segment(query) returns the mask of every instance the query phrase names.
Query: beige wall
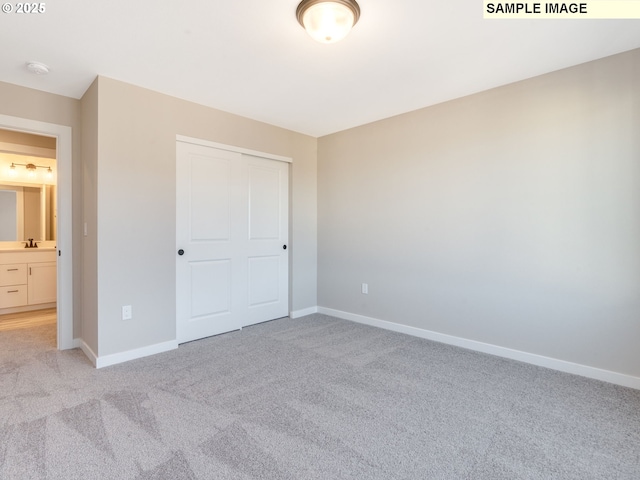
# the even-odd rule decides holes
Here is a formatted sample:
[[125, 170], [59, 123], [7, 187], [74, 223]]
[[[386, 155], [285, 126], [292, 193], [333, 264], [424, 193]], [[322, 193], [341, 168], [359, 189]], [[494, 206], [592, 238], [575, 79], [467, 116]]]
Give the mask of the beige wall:
[[[291, 168], [291, 309], [295, 311], [316, 306], [316, 159], [317, 143], [314, 138], [190, 103], [106, 78], [98, 78], [80, 101], [0, 82], [0, 114], [72, 126], [73, 145], [74, 337], [80, 337], [100, 356], [175, 339], [175, 135], [181, 134], [256, 150], [288, 156], [295, 160]], [[125, 304], [133, 304], [134, 320], [125, 324], [120, 319], [120, 307]], [[88, 235], [83, 238], [82, 231], [86, 221]]]
[[81, 298], [82, 285], [81, 280], [81, 272], [82, 256], [81, 249], [82, 181], [82, 167], [80, 154], [81, 146], [81, 131], [80, 102], [74, 99], [18, 86], [11, 84], [0, 82], [0, 114], [72, 127], [72, 150], [73, 226], [73, 248], [74, 258], [73, 285], [74, 311], [74, 337], [79, 337], [81, 333], [81, 325], [80, 312], [82, 311]]
[[[73, 127], [74, 332], [101, 356], [175, 339], [175, 134], [184, 135], [292, 157], [291, 310], [302, 310], [315, 304], [640, 377], [638, 310], [640, 306], [640, 125], [640, 49], [321, 138], [316, 139], [102, 77], [98, 78], [80, 101], [0, 82], [0, 113]], [[120, 306], [133, 304], [133, 321], [120, 321]], [[369, 282], [370, 295], [360, 294], [360, 283]], [[82, 238], [82, 222], [87, 222], [89, 236]]]
[[[640, 322], [640, 51], [635, 50], [321, 138], [318, 142], [319, 241], [318, 301], [321, 306], [640, 377]], [[369, 284], [369, 296], [359, 293], [363, 281]]]
[[84, 222], [87, 226], [87, 235], [83, 237], [82, 264], [83, 287], [82, 296], [82, 338], [86, 345], [90, 347], [94, 354], [98, 355], [98, 277], [97, 260], [98, 256], [97, 201], [98, 182], [97, 173], [98, 151], [98, 99], [99, 79], [96, 79], [83, 96], [81, 100], [81, 110], [83, 122], [82, 139], [82, 164], [83, 194], [81, 218], [83, 223], [81, 227], [84, 231]]
[[[100, 76], [98, 80], [98, 112], [90, 112], [97, 120], [97, 169], [95, 174], [97, 198], [97, 312], [99, 335], [98, 355], [102, 356], [175, 340], [175, 208], [176, 134], [184, 135], [293, 158], [291, 174], [292, 197], [291, 248], [291, 268], [292, 278], [291, 309], [296, 310], [316, 306], [316, 139], [272, 126], [191, 103]], [[133, 305], [133, 320], [125, 322], [121, 320], [121, 305]]]

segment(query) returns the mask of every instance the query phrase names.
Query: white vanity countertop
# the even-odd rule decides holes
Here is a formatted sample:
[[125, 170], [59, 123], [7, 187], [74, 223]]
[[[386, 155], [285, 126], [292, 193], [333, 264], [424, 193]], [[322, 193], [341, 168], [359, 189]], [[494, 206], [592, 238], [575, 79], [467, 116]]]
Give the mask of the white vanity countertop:
[[50, 251], [54, 251], [57, 249], [54, 247], [48, 247], [26, 248], [4, 248], [0, 247], [0, 253], [5, 252], [13, 252], [11, 253], [20, 252], [31, 252], [46, 251], [44, 252]]

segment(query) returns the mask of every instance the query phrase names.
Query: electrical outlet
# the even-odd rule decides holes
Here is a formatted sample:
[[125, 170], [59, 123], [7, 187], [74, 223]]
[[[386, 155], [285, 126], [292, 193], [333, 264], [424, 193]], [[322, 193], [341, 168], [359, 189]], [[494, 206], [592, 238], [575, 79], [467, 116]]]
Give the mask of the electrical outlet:
[[130, 305], [125, 305], [127, 306], [122, 306], [122, 320], [128, 320], [132, 319], [132, 306]]
[[366, 283], [362, 283], [362, 294], [368, 294], [368, 284]]

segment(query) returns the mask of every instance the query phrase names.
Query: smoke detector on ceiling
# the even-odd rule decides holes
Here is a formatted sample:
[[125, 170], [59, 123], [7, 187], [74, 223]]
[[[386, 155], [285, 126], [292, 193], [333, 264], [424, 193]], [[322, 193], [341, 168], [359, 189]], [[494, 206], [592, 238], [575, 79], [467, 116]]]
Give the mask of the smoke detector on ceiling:
[[44, 64], [39, 62], [32, 61], [26, 63], [26, 67], [28, 71], [34, 74], [39, 75], [44, 75], [48, 74], [50, 70], [48, 66]]

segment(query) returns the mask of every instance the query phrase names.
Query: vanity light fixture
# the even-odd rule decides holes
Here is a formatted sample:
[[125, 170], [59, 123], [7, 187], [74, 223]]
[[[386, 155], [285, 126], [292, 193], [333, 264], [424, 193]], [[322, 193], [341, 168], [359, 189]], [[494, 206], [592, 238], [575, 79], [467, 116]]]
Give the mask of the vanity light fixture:
[[17, 171], [16, 166], [22, 166], [26, 167], [27, 173], [28, 178], [34, 178], [37, 173], [37, 168], [47, 169], [46, 178], [53, 178], [53, 172], [50, 166], [46, 166], [36, 165], [32, 163], [25, 164], [17, 163], [12, 162], [9, 171], [11, 176], [17, 176]]
[[333, 43], [337, 42], [345, 37], [357, 22], [360, 16], [360, 8], [358, 4], [355, 0], [304, 0], [297, 6], [296, 15], [298, 21], [312, 38], [321, 43]]

